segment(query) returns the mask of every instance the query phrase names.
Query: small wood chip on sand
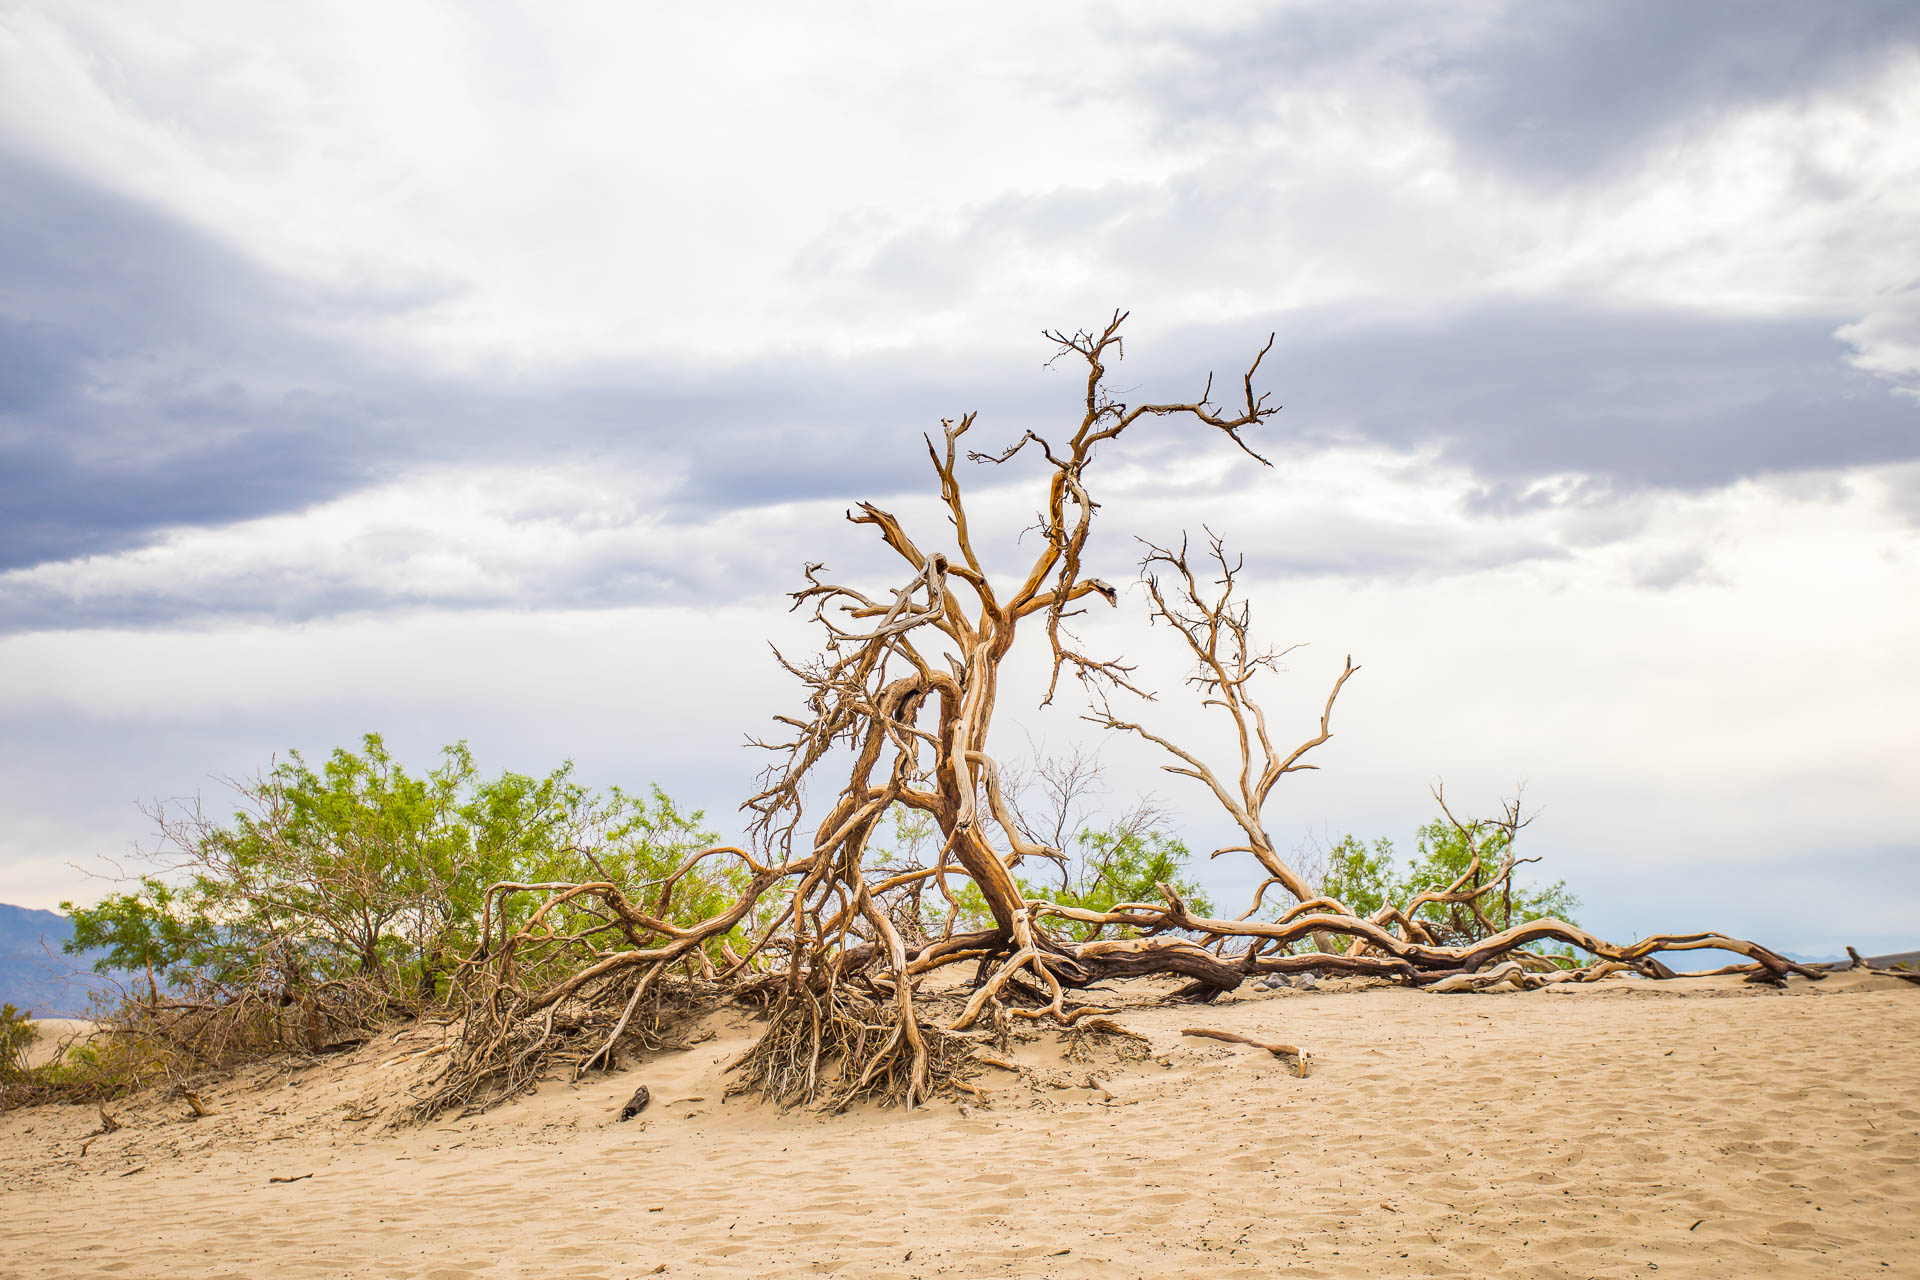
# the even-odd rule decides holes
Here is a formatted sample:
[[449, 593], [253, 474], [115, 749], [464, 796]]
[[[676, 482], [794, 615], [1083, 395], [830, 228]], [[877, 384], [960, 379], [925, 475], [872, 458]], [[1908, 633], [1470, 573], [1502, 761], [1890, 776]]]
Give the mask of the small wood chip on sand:
[[269, 1184], [288, 1184], [312, 1178], [312, 1173], [290, 1176], [273, 1176], [269, 1178]]
[[647, 1086], [643, 1085], [637, 1088], [619, 1112], [619, 1121], [626, 1121], [637, 1115], [647, 1107], [651, 1100], [650, 1091]]
[[104, 1105], [100, 1105], [98, 1111], [101, 1121], [100, 1127], [88, 1134], [80, 1144], [79, 1153], [81, 1157], [86, 1156], [89, 1147], [93, 1141], [102, 1136], [113, 1133], [122, 1128], [121, 1123], [107, 1112]]
[[1303, 1079], [1308, 1073], [1310, 1057], [1306, 1051], [1296, 1046], [1261, 1041], [1236, 1033], [1206, 1028], [1187, 1028], [1182, 1030], [1182, 1035], [1245, 1045], [1265, 1050], [1276, 1057], [1294, 1059], [1297, 1075]]

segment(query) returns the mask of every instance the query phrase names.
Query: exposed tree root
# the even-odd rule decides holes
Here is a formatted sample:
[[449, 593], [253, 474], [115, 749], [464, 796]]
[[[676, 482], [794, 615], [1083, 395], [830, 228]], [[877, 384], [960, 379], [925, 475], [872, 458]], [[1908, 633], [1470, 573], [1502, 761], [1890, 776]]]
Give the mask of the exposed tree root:
[[589, 1070], [614, 1068], [621, 1048], [645, 1052], [671, 1046], [673, 1029], [702, 1010], [719, 989], [708, 983], [660, 980], [658, 969], [648, 969], [629, 986], [617, 977], [567, 999], [530, 1010], [523, 1001], [503, 998], [490, 1004], [471, 1006], [459, 1037], [442, 1069], [409, 1111], [417, 1119], [427, 1119], [451, 1110], [483, 1111], [527, 1092], [541, 1079], [561, 1070], [575, 1079]]
[[1206, 1028], [1186, 1028], [1181, 1031], [1181, 1035], [1211, 1039], [1229, 1043], [1241, 1044], [1264, 1050], [1278, 1058], [1293, 1058], [1298, 1077], [1304, 1078], [1308, 1074], [1309, 1058], [1307, 1051], [1296, 1046], [1259, 1040], [1232, 1032]]
[[819, 998], [803, 986], [784, 997], [774, 1009], [766, 1032], [731, 1068], [739, 1074], [728, 1094], [753, 1093], [783, 1106], [818, 1105], [836, 1112], [864, 1099], [921, 1103], [956, 1083], [955, 1073], [973, 1047], [970, 1041], [922, 1022], [909, 1030], [894, 1003], [874, 1000], [841, 988]]
[[1063, 1054], [1067, 1061], [1079, 1063], [1092, 1062], [1103, 1054], [1125, 1061], [1143, 1060], [1151, 1055], [1151, 1046], [1147, 1038], [1109, 1018], [1096, 1016], [1087, 1018], [1069, 1027], [1063, 1036]]

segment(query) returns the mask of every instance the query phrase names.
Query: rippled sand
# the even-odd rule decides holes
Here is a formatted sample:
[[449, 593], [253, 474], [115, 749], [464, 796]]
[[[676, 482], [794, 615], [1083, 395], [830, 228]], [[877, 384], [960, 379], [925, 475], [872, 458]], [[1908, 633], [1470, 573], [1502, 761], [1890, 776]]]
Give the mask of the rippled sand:
[[[393, 1103], [438, 1031], [387, 1038], [310, 1070], [266, 1069], [202, 1093], [215, 1114], [189, 1122], [183, 1103], [151, 1099], [117, 1111], [127, 1127], [77, 1151], [98, 1117], [75, 1107], [0, 1116], [0, 1207], [8, 1228], [0, 1275], [384, 1277], [869, 1276], [1636, 1276], [1920, 1276], [1920, 986], [1847, 973], [1777, 994], [1724, 979], [1609, 983], [1520, 994], [1439, 996], [1386, 987], [1248, 994], [1209, 1008], [1132, 1008], [1120, 1017], [1154, 1042], [1145, 1060], [1068, 1064], [1051, 1036], [1020, 1047], [1024, 1073], [986, 1072], [991, 1105], [822, 1117], [721, 1100], [724, 1065], [753, 1035], [739, 1017], [714, 1017], [715, 1040], [576, 1087], [559, 1084], [489, 1115], [395, 1132], [349, 1118]], [[1179, 1036], [1196, 1024], [1300, 1043], [1314, 1054], [1308, 1079], [1260, 1051]], [[642, 1081], [657, 1099], [638, 1121], [614, 1123], [617, 1105]]]

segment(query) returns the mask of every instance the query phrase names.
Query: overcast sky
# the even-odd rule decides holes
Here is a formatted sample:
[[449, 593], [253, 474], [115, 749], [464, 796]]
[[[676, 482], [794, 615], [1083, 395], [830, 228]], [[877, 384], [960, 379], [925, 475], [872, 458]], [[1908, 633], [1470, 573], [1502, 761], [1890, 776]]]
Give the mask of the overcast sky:
[[[1810, 954], [1920, 944], [1920, 91], [1920, 5], [1713, 2], [1208, 4], [1197, 18], [1161, 5], [0, 4], [0, 900], [38, 907], [102, 890], [75, 870], [145, 834], [135, 801], [206, 791], [292, 747], [316, 754], [377, 729], [411, 762], [464, 737], [488, 770], [545, 771], [570, 756], [593, 783], [660, 783], [729, 832], [758, 761], [740, 743], [793, 701], [765, 646], [802, 643], [781, 599], [809, 558], [884, 588], [892, 572], [839, 513], [857, 498], [899, 506], [935, 537], [920, 432], [975, 408], [988, 442], [1071, 421], [1077, 387], [1038, 334], [1132, 309], [1122, 398], [1184, 398], [1278, 334], [1264, 383], [1286, 407], [1259, 440], [1269, 471], [1172, 422], [1104, 455], [1100, 576], [1128, 581], [1138, 534], [1164, 539], [1204, 520], [1245, 553], [1258, 622], [1273, 643], [1305, 642], [1270, 697], [1302, 734], [1345, 653], [1359, 662], [1318, 773], [1289, 779], [1267, 817], [1283, 846], [1353, 834], [1408, 844], [1440, 777], [1463, 808], [1488, 811], [1520, 780], [1541, 814], [1526, 838], [1605, 934], [1720, 927]], [[1176, 691], [1183, 669], [1128, 595], [1090, 630], [1169, 695], [1144, 715], [1215, 756], [1227, 743]], [[1153, 787], [1203, 853], [1226, 833], [1200, 797], [1128, 743], [1107, 745], [1114, 804]], [[1000, 719], [1004, 754], [1064, 747], [1082, 727], [1016, 682]], [[981, 516], [1010, 550], [1035, 506], [1030, 470], [978, 475]], [[1221, 861], [1206, 874], [1230, 898], [1247, 879]]]

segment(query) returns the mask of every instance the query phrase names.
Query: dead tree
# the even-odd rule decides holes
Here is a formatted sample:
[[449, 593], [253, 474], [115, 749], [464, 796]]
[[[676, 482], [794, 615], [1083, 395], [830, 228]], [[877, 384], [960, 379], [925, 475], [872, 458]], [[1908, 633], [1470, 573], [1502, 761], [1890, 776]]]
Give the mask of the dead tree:
[[[1369, 974], [1427, 986], [1478, 973], [1544, 939], [1568, 942], [1610, 963], [1659, 973], [1656, 951], [1713, 945], [1744, 952], [1769, 976], [1807, 971], [1756, 945], [1709, 934], [1655, 937], [1621, 948], [1560, 921], [1534, 921], [1461, 946], [1441, 946], [1414, 917], [1428, 901], [1471, 902], [1495, 884], [1439, 886], [1405, 908], [1367, 919], [1322, 896], [1280, 857], [1260, 815], [1271, 790], [1330, 737], [1334, 701], [1356, 669], [1349, 661], [1329, 692], [1316, 734], [1282, 752], [1249, 685], [1280, 656], [1256, 649], [1224, 548], [1208, 535], [1220, 579], [1205, 586], [1180, 551], [1150, 548], [1145, 577], [1152, 615], [1180, 632], [1199, 665], [1193, 682], [1233, 725], [1240, 767], [1223, 777], [1194, 753], [1110, 711], [1114, 696], [1142, 693], [1123, 660], [1086, 654], [1068, 625], [1091, 602], [1117, 603], [1117, 589], [1090, 572], [1088, 553], [1098, 507], [1091, 476], [1101, 447], [1150, 424], [1177, 424], [1220, 438], [1265, 465], [1246, 437], [1279, 411], [1254, 384], [1273, 339], [1249, 362], [1230, 409], [1212, 401], [1212, 378], [1193, 400], [1123, 404], [1105, 386], [1126, 316], [1118, 312], [1099, 332], [1047, 333], [1058, 358], [1085, 367], [1079, 421], [1049, 438], [1031, 431], [999, 452], [965, 451], [976, 416], [947, 420], [925, 441], [947, 523], [934, 539], [868, 502], [846, 518], [874, 532], [899, 561], [899, 579], [879, 591], [836, 582], [814, 563], [791, 600], [822, 630], [821, 653], [803, 661], [775, 655], [804, 691], [803, 710], [787, 717], [757, 792], [745, 802], [752, 847], [704, 850], [659, 887], [603, 883], [494, 885], [480, 949], [461, 966], [468, 1011], [462, 1042], [420, 1110], [486, 1102], [524, 1087], [557, 1053], [581, 1067], [607, 1061], [638, 1008], [678, 969], [684, 988], [756, 997], [768, 1004], [768, 1030], [738, 1065], [740, 1087], [784, 1103], [882, 1098], [911, 1106], [935, 1095], [980, 1039], [1011, 1016], [1069, 1026], [1103, 1012], [1077, 994], [1105, 979], [1154, 974], [1185, 976], [1184, 998], [1209, 1000], [1256, 974], [1297, 970]], [[1065, 859], [1022, 824], [989, 743], [1004, 664], [1023, 625], [1046, 636], [1049, 702], [1069, 676], [1081, 686], [1099, 723], [1138, 735], [1173, 756], [1171, 771], [1203, 782], [1246, 836], [1241, 846], [1266, 873], [1251, 909], [1234, 921], [1196, 917], [1167, 885], [1158, 901], [1093, 912], [1026, 897], [1013, 872], [1024, 859]], [[1037, 548], [1019, 576], [990, 576], [963, 496], [962, 463], [1000, 466], [1037, 463], [1041, 483]], [[664, 908], [675, 882], [704, 858], [736, 859], [747, 875], [731, 906], [696, 925], [671, 925]], [[932, 865], [878, 875], [867, 859], [876, 831], [894, 805], [926, 815], [938, 830]], [[949, 930], [934, 942], [905, 938], [882, 901], [904, 887], [930, 885], [949, 906]], [[971, 988], [938, 1018], [921, 990], [929, 973], [959, 963], [975, 966]], [[976, 890], [992, 925], [965, 934], [951, 931], [963, 886]], [[1057, 918], [1114, 927], [1126, 936], [1071, 943], [1048, 926]], [[1276, 919], [1254, 918], [1275, 886], [1297, 901]], [[823, 814], [809, 821], [804, 801], [810, 782], [834, 797]]]

